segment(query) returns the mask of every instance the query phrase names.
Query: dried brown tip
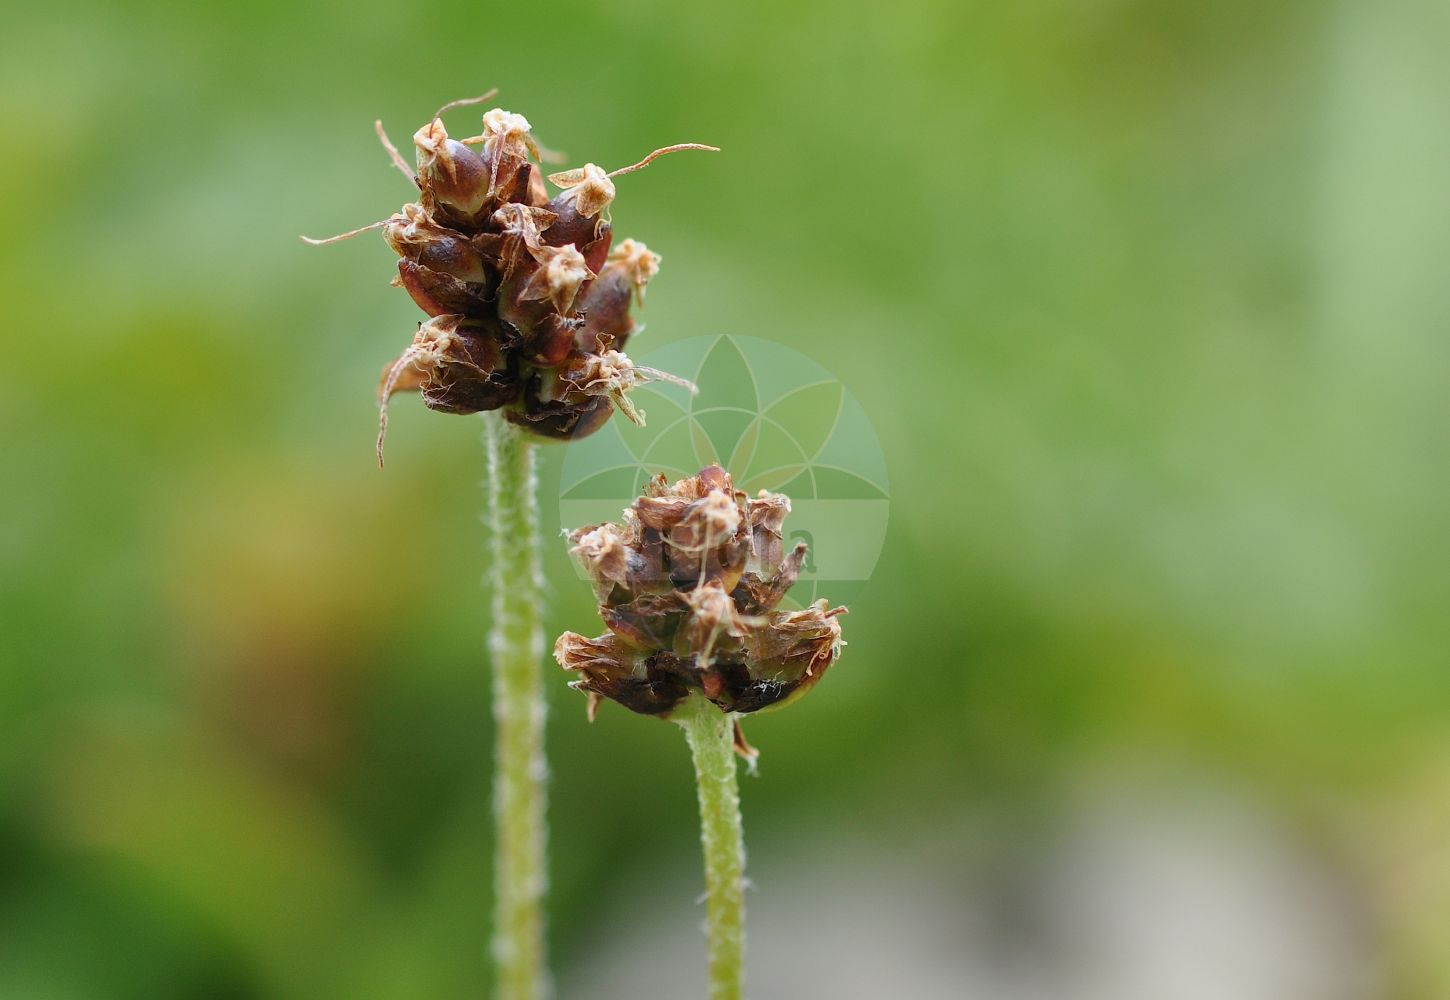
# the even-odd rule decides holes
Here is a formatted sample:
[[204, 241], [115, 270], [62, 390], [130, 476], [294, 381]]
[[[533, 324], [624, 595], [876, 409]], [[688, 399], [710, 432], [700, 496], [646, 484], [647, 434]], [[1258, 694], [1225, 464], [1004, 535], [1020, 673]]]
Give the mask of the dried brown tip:
[[375, 121], [375, 131], [381, 143], [387, 152], [393, 165], [402, 172], [416, 185], [417, 181], [416, 173], [401, 155], [399, 151], [387, 135], [380, 119]]
[[733, 720], [733, 748], [736, 754], [745, 762], [749, 774], [756, 775], [758, 768], [759, 751], [746, 741], [739, 718]]

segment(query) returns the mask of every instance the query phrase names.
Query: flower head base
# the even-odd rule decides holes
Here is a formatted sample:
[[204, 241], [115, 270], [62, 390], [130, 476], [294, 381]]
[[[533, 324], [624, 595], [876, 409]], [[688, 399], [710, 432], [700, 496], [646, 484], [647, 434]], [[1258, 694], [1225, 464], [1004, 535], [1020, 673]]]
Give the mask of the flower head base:
[[633, 239], [614, 247], [608, 208], [616, 193], [612, 177], [638, 169], [662, 153], [687, 148], [714, 149], [696, 144], [667, 147], [609, 175], [594, 164], [553, 176], [562, 193], [550, 198], [537, 162], [541, 153], [527, 118], [495, 107], [483, 114], [480, 135], [460, 140], [450, 137], [441, 116], [454, 107], [486, 101], [492, 94], [447, 104], [415, 134], [416, 172], [377, 126], [393, 164], [417, 185], [417, 198], [388, 219], [319, 243], [335, 242], [377, 227], [399, 259], [395, 281], [427, 316], [408, 349], [384, 370], [380, 392], [379, 462], [388, 399], [396, 392], [419, 391], [429, 408], [455, 414], [502, 408], [510, 422], [547, 439], [578, 437], [599, 429], [615, 407], [639, 423], [644, 415], [627, 399], [629, 391], [644, 381], [671, 376], [634, 366], [622, 351], [635, 328], [630, 305], [642, 303], [644, 285], [658, 272], [659, 257]]
[[804, 564], [805, 544], [784, 555], [781, 525], [791, 505], [784, 495], [764, 492], [752, 499], [735, 490], [728, 474], [714, 465], [673, 484], [657, 476], [625, 512], [621, 523], [589, 526], [570, 533], [571, 553], [590, 576], [609, 633], [593, 639], [568, 631], [558, 639], [554, 654], [561, 666], [580, 675], [571, 685], [590, 694], [590, 717], [603, 697], [639, 713], [667, 717], [691, 692], [699, 692], [723, 711], [744, 714], [782, 705], [809, 690], [838, 656], [842, 645], [839, 617], [847, 610], [821, 601], [799, 611], [776, 610]]

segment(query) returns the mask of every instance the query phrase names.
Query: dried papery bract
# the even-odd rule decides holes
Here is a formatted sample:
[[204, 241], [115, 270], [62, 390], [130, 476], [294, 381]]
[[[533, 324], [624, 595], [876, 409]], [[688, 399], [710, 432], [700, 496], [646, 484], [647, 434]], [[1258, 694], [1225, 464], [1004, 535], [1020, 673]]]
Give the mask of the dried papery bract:
[[609, 173], [592, 164], [554, 175], [563, 190], [551, 198], [537, 163], [542, 153], [526, 117], [497, 107], [482, 113], [480, 134], [456, 140], [443, 122], [445, 113], [490, 100], [492, 93], [447, 103], [412, 135], [417, 168], [410, 166], [377, 122], [377, 134], [391, 161], [417, 188], [416, 200], [382, 221], [316, 243], [334, 243], [377, 228], [398, 258], [395, 282], [432, 321], [457, 322], [452, 335], [463, 338], [462, 357], [450, 357], [436, 339], [438, 325], [418, 332], [429, 342], [414, 341], [386, 370], [380, 400], [380, 424], [386, 427], [388, 397], [397, 392], [418, 391], [429, 408], [456, 414], [501, 409], [511, 423], [540, 438], [572, 438], [597, 431], [615, 408], [639, 423], [644, 415], [628, 400], [629, 391], [646, 381], [679, 379], [633, 365], [623, 351], [636, 327], [630, 309], [642, 305], [644, 285], [658, 272], [659, 257], [636, 240], [623, 240], [615, 247], [607, 211], [615, 196], [613, 178], [639, 169], [661, 155], [683, 149], [715, 149], [694, 142], [661, 148], [635, 164]]

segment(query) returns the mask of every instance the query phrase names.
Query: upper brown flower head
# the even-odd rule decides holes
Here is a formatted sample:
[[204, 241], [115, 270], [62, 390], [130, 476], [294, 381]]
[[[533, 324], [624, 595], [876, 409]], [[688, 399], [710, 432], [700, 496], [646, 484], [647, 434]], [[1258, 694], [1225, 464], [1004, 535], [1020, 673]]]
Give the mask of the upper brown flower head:
[[401, 355], [384, 370], [379, 387], [380, 423], [377, 453], [381, 464], [389, 398], [398, 391], [418, 390], [428, 408], [455, 414], [504, 408], [509, 421], [547, 438], [577, 438], [600, 428], [615, 406], [637, 423], [644, 417], [627, 399], [628, 390], [642, 382], [670, 376], [634, 365], [622, 350], [635, 327], [630, 306], [642, 303], [645, 284], [657, 273], [660, 258], [641, 243], [627, 239], [614, 248], [609, 208], [616, 194], [613, 178], [639, 169], [667, 151], [715, 148], [689, 143], [656, 150], [639, 163], [609, 172], [593, 164], [549, 176], [560, 193], [551, 196], [537, 162], [542, 155], [527, 118], [496, 108], [483, 114], [481, 134], [457, 140], [449, 135], [441, 118], [446, 110], [491, 99], [492, 93], [447, 105], [413, 135], [417, 169], [408, 165], [377, 124], [378, 134], [394, 163], [417, 186], [418, 198], [384, 221], [318, 243], [334, 242], [377, 227], [399, 260], [395, 281], [428, 316]]
[[581, 675], [571, 686], [589, 693], [591, 716], [601, 698], [611, 699], [638, 713], [666, 716], [696, 690], [726, 713], [749, 713], [786, 703], [814, 685], [837, 657], [843, 644], [838, 617], [846, 611], [822, 600], [800, 611], [776, 610], [805, 562], [806, 544], [784, 553], [781, 524], [790, 510], [789, 497], [763, 491], [753, 499], [734, 489], [729, 475], [716, 465], [671, 485], [661, 475], [650, 482], [618, 522], [591, 526], [570, 532], [571, 553], [590, 575], [608, 632], [593, 640], [569, 631], [556, 642], [555, 657], [562, 666]]

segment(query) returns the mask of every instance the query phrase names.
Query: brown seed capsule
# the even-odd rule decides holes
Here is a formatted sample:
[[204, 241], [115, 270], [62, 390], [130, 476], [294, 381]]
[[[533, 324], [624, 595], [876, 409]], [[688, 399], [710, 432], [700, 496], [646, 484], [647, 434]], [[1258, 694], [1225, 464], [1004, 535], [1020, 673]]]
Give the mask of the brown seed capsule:
[[507, 411], [506, 416], [510, 422], [540, 437], [555, 440], [572, 440], [587, 437], [605, 424], [614, 410], [608, 399], [594, 399], [582, 404], [567, 403], [562, 401], [541, 399], [538, 392], [539, 375], [535, 375], [525, 386], [521, 407]]
[[436, 223], [420, 204], [407, 204], [398, 215], [393, 216], [383, 230], [384, 238], [399, 256], [464, 282], [487, 285], [494, 277], [478, 247], [464, 234]]
[[748, 713], [782, 705], [810, 689], [838, 656], [842, 645], [839, 618], [846, 610], [821, 601], [799, 611], [776, 610], [804, 564], [804, 544], [782, 557], [780, 539], [790, 500], [782, 495], [765, 493], [749, 501], [734, 489], [728, 473], [715, 465], [672, 485], [659, 476], [649, 482], [619, 523], [590, 526], [570, 533], [571, 552], [593, 581], [608, 634], [592, 640], [567, 632], [554, 651], [561, 666], [580, 675], [573, 686], [591, 694], [591, 715], [598, 698], [609, 698], [643, 714], [666, 716], [694, 690], [728, 713]]
[[414, 142], [417, 152], [417, 178], [423, 197], [423, 205], [431, 213], [440, 213], [463, 224], [473, 223], [482, 211], [489, 197], [489, 169], [482, 158], [466, 145], [449, 137], [441, 121], [436, 118], [415, 133]]
[[610, 604], [607, 597], [599, 612], [609, 630], [617, 637], [634, 648], [646, 651], [674, 648], [676, 633], [686, 621], [690, 611], [689, 603], [678, 592], [671, 591], [661, 594], [643, 594], [626, 603]]
[[404, 259], [398, 262], [398, 282], [408, 293], [418, 307], [431, 316], [454, 314], [476, 316], [485, 313], [488, 300], [487, 285], [471, 285], [443, 272], [437, 271], [410, 260]]

